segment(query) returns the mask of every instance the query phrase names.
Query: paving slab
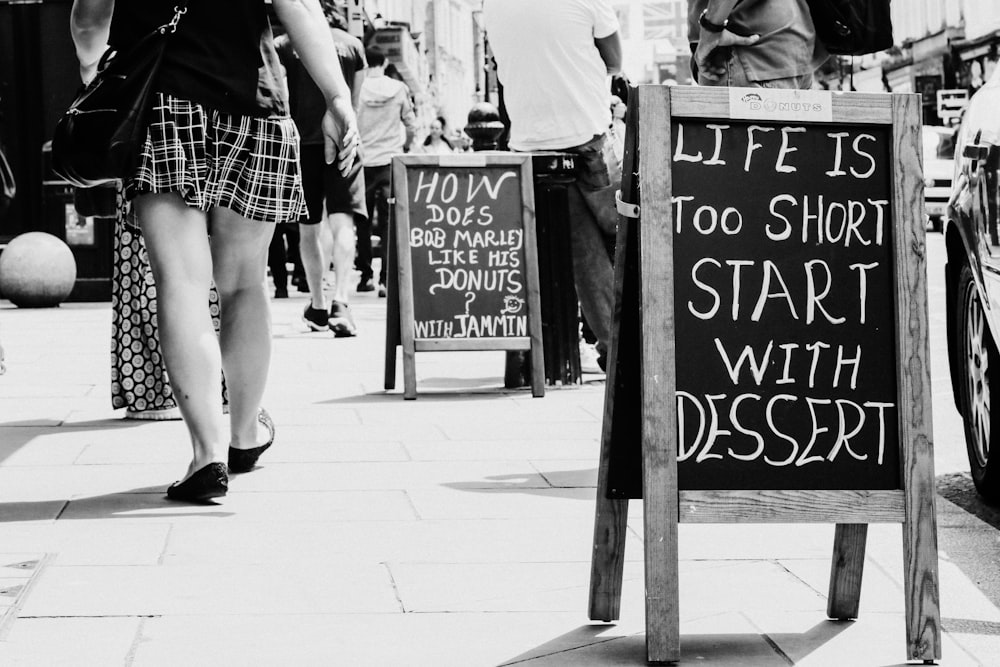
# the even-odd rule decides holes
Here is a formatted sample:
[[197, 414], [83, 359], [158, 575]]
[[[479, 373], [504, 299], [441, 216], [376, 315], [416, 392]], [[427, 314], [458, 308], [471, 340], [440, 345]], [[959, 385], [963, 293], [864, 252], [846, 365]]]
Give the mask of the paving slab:
[[508, 423], [485, 428], [483, 422], [456, 422], [439, 425], [445, 436], [451, 440], [466, 440], [487, 439], [506, 440], [518, 442], [543, 442], [561, 440], [576, 440], [600, 437], [600, 424], [589, 420], [585, 422], [575, 421], [558, 421], [535, 423]]
[[160, 561], [170, 530], [170, 525], [161, 524], [118, 522], [103, 520], [81, 521], [61, 521], [0, 524], [0, 542], [5, 549], [29, 552], [43, 552], [49, 554], [52, 563], [63, 565], [151, 565]]
[[[268, 451], [267, 461], [275, 463], [293, 463], [403, 461], [410, 460], [410, 456], [400, 442], [346, 442], [331, 439], [332, 435], [318, 436], [314, 428], [302, 427], [296, 428], [314, 433], [311, 439], [298, 438], [288, 427], [282, 426], [281, 438], [273, 448]], [[71, 462], [80, 465], [100, 465], [156, 463], [175, 463], [182, 469], [190, 459], [190, 446], [186, 443], [186, 434], [182, 441], [180, 437], [161, 437], [157, 440], [143, 441], [140, 445], [133, 441], [96, 442], [86, 445]]]
[[322, 563], [291, 561], [279, 568], [269, 565], [216, 564], [131, 566], [51, 566], [42, 574], [20, 612], [21, 617], [156, 616], [161, 615], [347, 613], [386, 613], [400, 610], [387, 569], [377, 564], [357, 564], [349, 569], [336, 571]]
[[[590, 624], [581, 614], [494, 613], [486, 614], [394, 614], [302, 615], [287, 617], [245, 615], [196, 617], [176, 616], [148, 619], [135, 653], [135, 667], [165, 667], [180, 664], [209, 664], [222, 666], [269, 665], [349, 665], [362, 667], [400, 664], [439, 667], [487, 667], [506, 664], [519, 656], [546, 655], [631, 636], [641, 631], [641, 626], [629, 625]], [[642, 647], [632, 652], [641, 661], [626, 664], [644, 664]], [[217, 637], [224, 637], [228, 640], [221, 644]], [[560, 664], [580, 664], [571, 660]]]
[[562, 517], [573, 516], [585, 520], [593, 520], [595, 490], [591, 488], [482, 489], [441, 488], [411, 488], [406, 492], [421, 519], [477, 519]]
[[0, 663], [7, 667], [104, 667], [129, 664], [136, 637], [144, 619], [133, 617], [120, 618], [19, 618], [6, 638], [0, 642]]
[[459, 460], [507, 460], [586, 459], [596, 461], [599, 454], [600, 447], [598, 439], [594, 438], [575, 440], [557, 440], [540, 443], [536, 441], [463, 440], [453, 441], [404, 441], [403, 445], [413, 460], [430, 461]]
[[[591, 518], [464, 520], [435, 520], [371, 522], [350, 521], [315, 524], [308, 530], [293, 522], [252, 522], [245, 520], [229, 523], [221, 516], [218, 520], [224, 530], [207, 521], [178, 522], [172, 528], [164, 558], [164, 563], [235, 562], [283, 562], [296, 559], [311, 560], [353, 558], [360, 562], [439, 563], [589, 562], [593, 527]], [[630, 536], [626, 544], [626, 560], [642, 561], [642, 546]]]

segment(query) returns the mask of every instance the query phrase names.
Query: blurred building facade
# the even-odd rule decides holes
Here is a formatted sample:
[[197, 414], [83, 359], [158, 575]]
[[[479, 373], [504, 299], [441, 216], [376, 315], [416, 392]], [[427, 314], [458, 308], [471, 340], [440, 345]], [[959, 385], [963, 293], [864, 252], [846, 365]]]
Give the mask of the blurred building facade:
[[690, 83], [690, 50], [687, 32], [687, 0], [610, 0], [619, 20], [623, 52], [623, 71], [632, 83]]
[[992, 0], [893, 0], [891, 5], [895, 46], [886, 52], [852, 59], [839, 59], [827, 65], [824, 80], [829, 87], [863, 91], [916, 92], [923, 96], [923, 120], [925, 124], [938, 125], [956, 121], [957, 117], [938, 113], [938, 91], [966, 91], [970, 94], [983, 85], [996, 67], [1000, 45], [1000, 3]]
[[410, 88], [414, 98], [420, 124], [424, 127], [437, 115], [444, 116], [452, 131], [465, 126], [467, 113], [473, 104], [484, 99], [486, 83], [484, 41], [480, 23], [481, 0], [362, 0], [369, 27], [366, 33], [366, 43], [375, 44], [387, 52], [390, 61]]

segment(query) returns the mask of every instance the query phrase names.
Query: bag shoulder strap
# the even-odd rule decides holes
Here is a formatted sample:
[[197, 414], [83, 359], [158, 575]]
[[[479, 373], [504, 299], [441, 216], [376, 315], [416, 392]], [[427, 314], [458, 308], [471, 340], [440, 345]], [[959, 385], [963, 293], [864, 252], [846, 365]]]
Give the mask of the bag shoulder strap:
[[[145, 41], [154, 36], [165, 37], [175, 33], [178, 25], [183, 15], [187, 13], [188, 0], [178, 0], [178, 2], [174, 7], [174, 15], [168, 22], [161, 25], [156, 28], [140, 41]], [[100, 58], [97, 64], [96, 71], [99, 74], [105, 70], [112, 60], [116, 58], [118, 54], [118, 50], [112, 47], [108, 47]]]

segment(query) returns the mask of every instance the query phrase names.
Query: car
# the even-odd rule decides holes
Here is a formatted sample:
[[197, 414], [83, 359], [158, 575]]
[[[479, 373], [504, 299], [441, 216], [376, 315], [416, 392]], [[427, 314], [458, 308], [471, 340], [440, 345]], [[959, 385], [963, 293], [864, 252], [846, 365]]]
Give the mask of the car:
[[942, 232], [946, 208], [951, 193], [954, 168], [955, 128], [942, 126], [922, 126], [923, 168], [925, 188], [925, 210], [929, 228], [936, 232]]
[[957, 133], [952, 191], [947, 204], [944, 233], [947, 256], [945, 268], [947, 334], [950, 372], [955, 403], [963, 418], [966, 446], [972, 479], [978, 494], [991, 501], [1000, 502], [1000, 353], [997, 346], [1000, 337], [1000, 192], [1000, 68], [996, 68], [989, 81], [972, 96]]

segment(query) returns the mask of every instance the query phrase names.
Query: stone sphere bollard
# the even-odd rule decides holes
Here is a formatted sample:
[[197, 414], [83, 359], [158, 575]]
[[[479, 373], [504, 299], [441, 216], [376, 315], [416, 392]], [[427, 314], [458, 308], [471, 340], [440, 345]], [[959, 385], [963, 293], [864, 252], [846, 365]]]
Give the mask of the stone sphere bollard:
[[54, 235], [42, 232], [27, 232], [15, 237], [0, 254], [0, 295], [20, 307], [56, 307], [69, 296], [75, 284], [77, 270], [74, 256], [68, 245]]

